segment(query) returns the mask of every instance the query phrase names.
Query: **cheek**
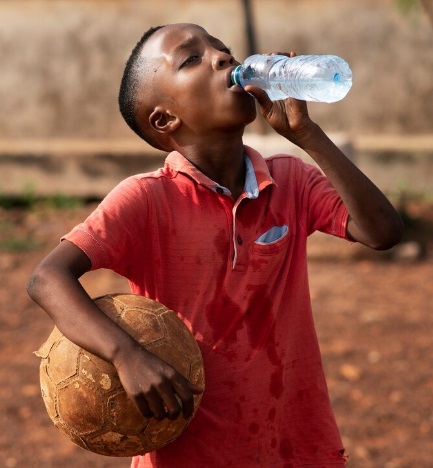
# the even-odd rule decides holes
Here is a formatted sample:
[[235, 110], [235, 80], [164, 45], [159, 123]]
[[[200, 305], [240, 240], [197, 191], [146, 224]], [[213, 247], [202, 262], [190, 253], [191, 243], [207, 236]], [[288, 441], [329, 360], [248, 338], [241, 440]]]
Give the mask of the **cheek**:
[[171, 85], [175, 91], [176, 95], [180, 97], [188, 97], [190, 98], [202, 96], [208, 96], [211, 91], [211, 87], [209, 82], [206, 76], [202, 76], [198, 74], [193, 75], [191, 73], [190, 75], [181, 77], [175, 80]]
[[255, 101], [251, 96], [238, 94], [227, 92], [218, 92], [218, 87], [212, 88], [209, 81], [201, 78], [197, 80], [188, 80], [178, 81], [172, 89], [172, 96], [182, 120], [186, 125], [192, 128], [200, 128], [204, 129], [215, 125], [246, 125], [254, 121], [257, 115]]

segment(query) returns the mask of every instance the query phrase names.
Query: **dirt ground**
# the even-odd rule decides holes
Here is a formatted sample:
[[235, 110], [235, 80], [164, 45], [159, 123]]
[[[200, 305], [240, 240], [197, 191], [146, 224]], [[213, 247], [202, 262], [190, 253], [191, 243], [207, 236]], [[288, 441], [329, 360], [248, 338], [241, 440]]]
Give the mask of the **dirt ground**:
[[[407, 243], [404, 248], [387, 254], [371, 253], [357, 245], [315, 234], [310, 241], [310, 277], [313, 306], [330, 392], [344, 442], [350, 456], [349, 468], [433, 467], [433, 317], [432, 297], [433, 289], [433, 206], [415, 204], [409, 208], [407, 240], [417, 240], [420, 244]], [[114, 459], [98, 456], [75, 446], [53, 426], [47, 414], [40, 394], [38, 360], [32, 353], [47, 337], [53, 326], [49, 319], [27, 296], [25, 290], [27, 278], [35, 265], [56, 243], [59, 237], [84, 217], [94, 207], [90, 205], [60, 210], [55, 209], [50, 205], [39, 205], [28, 209], [0, 209], [0, 428], [0, 466], [7, 468], [20, 467], [129, 467], [129, 459]], [[106, 271], [85, 276], [83, 282], [92, 296], [128, 289], [124, 280]]]

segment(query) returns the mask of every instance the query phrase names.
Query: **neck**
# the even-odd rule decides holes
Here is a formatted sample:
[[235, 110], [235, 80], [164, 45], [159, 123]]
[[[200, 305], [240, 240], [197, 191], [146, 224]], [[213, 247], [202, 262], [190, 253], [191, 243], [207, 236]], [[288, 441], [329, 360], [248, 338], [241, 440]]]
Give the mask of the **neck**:
[[225, 138], [220, 138], [212, 144], [209, 140], [200, 144], [196, 144], [189, 146], [184, 146], [176, 149], [199, 169], [201, 172], [214, 181], [230, 190], [235, 200], [243, 192], [245, 180], [244, 154], [242, 138]]

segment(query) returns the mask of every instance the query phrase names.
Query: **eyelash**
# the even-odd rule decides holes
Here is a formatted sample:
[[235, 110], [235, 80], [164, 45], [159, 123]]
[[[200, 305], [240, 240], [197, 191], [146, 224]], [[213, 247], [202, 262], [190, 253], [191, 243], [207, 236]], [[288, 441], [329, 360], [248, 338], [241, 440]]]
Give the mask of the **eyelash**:
[[[192, 63], [200, 56], [196, 55], [193, 55], [189, 57], [182, 63], [181, 68], [190, 64], [191, 63]], [[224, 52], [228, 54], [228, 55], [232, 55], [231, 49], [227, 47], [225, 47], [219, 50], [222, 52]]]
[[183, 67], [194, 61], [198, 58], [198, 55], [194, 55], [189, 57], [182, 63], [181, 67]]

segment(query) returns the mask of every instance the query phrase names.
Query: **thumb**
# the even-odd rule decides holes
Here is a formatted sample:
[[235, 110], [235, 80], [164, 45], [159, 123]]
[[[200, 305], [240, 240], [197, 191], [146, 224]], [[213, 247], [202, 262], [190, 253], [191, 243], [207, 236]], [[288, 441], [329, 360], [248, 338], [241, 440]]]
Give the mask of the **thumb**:
[[203, 393], [204, 389], [204, 387], [199, 386], [192, 383], [193, 382], [188, 381], [190, 390], [194, 394], [199, 394]]
[[269, 98], [266, 92], [260, 88], [251, 85], [247, 85], [244, 89], [256, 99], [260, 106], [261, 107], [266, 110], [272, 107], [272, 102]]

